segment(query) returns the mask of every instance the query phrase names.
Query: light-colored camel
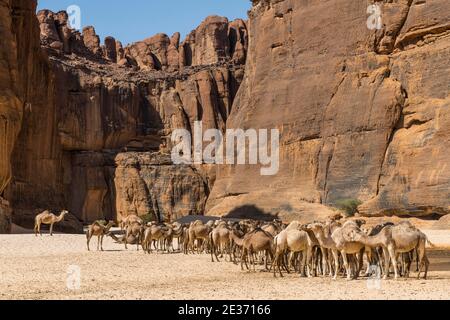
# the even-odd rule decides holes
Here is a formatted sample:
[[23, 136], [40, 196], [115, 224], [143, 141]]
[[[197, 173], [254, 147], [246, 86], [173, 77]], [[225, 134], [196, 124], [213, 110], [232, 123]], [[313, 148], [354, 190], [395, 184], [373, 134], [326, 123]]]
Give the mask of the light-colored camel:
[[177, 250], [181, 250], [181, 243], [183, 242], [184, 228], [182, 224], [178, 222], [173, 222], [172, 225], [173, 232], [172, 237], [173, 239], [177, 239], [178, 246]]
[[97, 221], [88, 227], [88, 228], [86, 232], [87, 242], [87, 248], [89, 252], [90, 250], [90, 246], [89, 248], [90, 241], [93, 236], [97, 236], [97, 252], [99, 249], [99, 244], [102, 252], [103, 250], [103, 240], [104, 236], [108, 234], [110, 230], [114, 225], [114, 221], [108, 221], [110, 222], [106, 225], [105, 225]]
[[330, 250], [332, 254], [334, 261], [334, 274], [333, 272], [333, 268], [329, 268], [330, 274], [335, 280], [339, 271], [339, 252], [337, 248], [336, 244], [330, 234], [326, 230], [326, 226], [320, 223], [313, 223], [304, 227], [306, 231], [311, 231], [314, 235], [322, 248]]
[[156, 243], [157, 243], [163, 239], [164, 239], [165, 235], [165, 231], [166, 225], [154, 222], [148, 225], [145, 229], [142, 244], [143, 250], [148, 253], [152, 253], [152, 247], [151, 249], [152, 243], [157, 251], [159, 249], [156, 247]]
[[386, 279], [388, 275], [387, 269], [389, 265], [389, 259], [395, 259], [395, 243], [392, 236], [392, 232], [389, 225], [384, 225], [384, 227], [378, 227], [375, 229], [371, 230], [370, 235], [356, 229], [350, 231], [350, 236], [351, 240], [362, 243], [366, 247], [365, 251], [369, 253], [368, 256], [368, 260], [371, 260], [369, 255], [373, 252], [377, 252], [378, 247], [382, 249], [384, 260], [384, 264], [381, 264], [384, 276], [384, 279]]
[[224, 252], [228, 252], [230, 260], [232, 260], [231, 251], [231, 231], [228, 225], [225, 221], [220, 221], [215, 228], [211, 231], [210, 235], [211, 255], [211, 259], [214, 263], [214, 255], [218, 263], [220, 262], [218, 254], [218, 250], [220, 252], [222, 257]]
[[274, 276], [276, 276], [276, 268], [277, 266], [281, 277], [282, 276], [281, 267], [284, 256], [289, 250], [290, 253], [289, 262], [291, 261], [293, 256], [297, 253], [302, 253], [302, 259], [299, 270], [302, 276], [308, 275], [308, 277], [312, 277], [311, 267], [312, 249], [314, 244], [306, 231], [296, 229], [292, 227], [288, 227], [275, 236], [274, 240], [275, 248], [275, 257], [272, 266], [274, 269]]
[[[426, 279], [429, 266], [429, 261], [426, 254], [426, 245], [427, 241], [432, 247], [433, 245], [428, 239], [426, 235], [409, 222], [405, 223], [400, 223], [394, 226], [388, 227], [392, 232], [392, 237], [394, 241], [395, 245], [395, 255], [397, 256], [402, 253], [409, 253], [415, 249], [417, 252], [419, 266], [418, 279], [424, 266], [424, 279]], [[392, 263], [394, 268], [395, 277], [398, 278], [398, 268], [396, 263], [397, 259], [393, 259]]]
[[47, 210], [35, 216], [35, 223], [34, 230], [36, 237], [38, 233], [42, 236], [41, 231], [41, 224], [50, 225], [50, 236], [54, 235], [53, 234], [53, 227], [55, 223], [58, 223], [64, 220], [65, 214], [66, 216], [69, 212], [66, 210], [62, 210], [59, 216], [57, 216], [49, 211]]
[[256, 228], [256, 229], [248, 233], [244, 236], [242, 248], [241, 259], [241, 267], [242, 271], [244, 262], [248, 270], [249, 268], [246, 260], [250, 260], [250, 264], [253, 265], [254, 272], [256, 270], [256, 264], [254, 255], [263, 252], [265, 255], [265, 266], [268, 270], [268, 264], [269, 258], [273, 260], [274, 256], [273, 243], [273, 239], [272, 235], [265, 231], [260, 228]]
[[336, 245], [337, 250], [341, 253], [348, 280], [352, 279], [351, 272], [351, 266], [348, 260], [348, 255], [356, 255], [357, 261], [356, 271], [354, 275], [354, 279], [357, 279], [362, 268], [363, 264], [363, 258], [365, 250], [365, 245], [360, 242], [352, 241], [351, 234], [355, 232], [362, 232], [359, 228], [364, 221], [362, 220], [352, 220], [344, 223], [342, 227], [336, 229], [331, 235], [331, 237]]

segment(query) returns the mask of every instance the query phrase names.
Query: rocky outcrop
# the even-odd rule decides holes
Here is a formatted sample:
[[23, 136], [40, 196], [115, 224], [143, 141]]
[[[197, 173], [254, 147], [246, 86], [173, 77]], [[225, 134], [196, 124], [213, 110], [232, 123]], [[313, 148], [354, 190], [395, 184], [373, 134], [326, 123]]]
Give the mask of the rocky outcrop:
[[311, 214], [312, 208], [301, 209], [302, 204], [309, 203], [333, 206], [338, 200], [351, 198], [363, 201], [360, 212], [366, 215], [396, 214], [421, 216], [436, 213], [440, 215], [449, 213], [450, 179], [450, 162], [446, 151], [449, 147], [449, 129], [450, 66], [449, 1], [390, 1], [382, 4], [383, 30], [372, 31], [367, 28], [367, 2], [341, 0], [318, 2], [307, 2], [283, 0], [254, 1], [248, 24], [250, 37], [245, 78], [233, 105], [226, 128], [277, 128], [281, 131], [280, 170], [277, 175], [265, 177], [259, 175], [259, 168], [244, 166], [219, 168], [216, 181], [207, 205], [210, 214], [225, 214], [234, 208], [234, 203], [259, 206], [272, 213], [278, 212], [282, 197], [284, 207], [298, 208], [297, 213]]
[[160, 221], [178, 219], [187, 215], [203, 215], [209, 189], [207, 178], [200, 170], [190, 166], [184, 166], [172, 165], [170, 156], [147, 153], [135, 153], [130, 152], [118, 154], [115, 160], [117, 165], [115, 175], [116, 197], [116, 206], [119, 218], [132, 214], [136, 214], [140, 216], [149, 215], [158, 217]]
[[[202, 215], [210, 186], [207, 177], [194, 168], [178, 168], [166, 162], [157, 163], [144, 154], [135, 161], [142, 178], [151, 190], [151, 194], [136, 194], [140, 189], [127, 189], [130, 174], [135, 168], [124, 166], [115, 157], [134, 158], [134, 151], [160, 154], [168, 148], [168, 140], [173, 129], [182, 128], [190, 130], [195, 120], [203, 120], [208, 128], [224, 128], [233, 100], [243, 76], [243, 65], [229, 57], [218, 63], [199, 66], [186, 65], [179, 69], [179, 33], [170, 37], [160, 34], [143, 41], [143, 46], [122, 47], [121, 43], [112, 37], [107, 37], [102, 45], [93, 27], [84, 28], [82, 34], [67, 27], [67, 13], [44, 10], [37, 14], [37, 20], [31, 15], [26, 18], [35, 29], [28, 28], [34, 38], [36, 50], [42, 57], [30, 57], [29, 65], [42, 67], [43, 71], [35, 72], [35, 77], [29, 77], [36, 90], [30, 90], [34, 103], [26, 104], [26, 99], [18, 95], [17, 105], [10, 98], [8, 110], [14, 106], [14, 111], [8, 119], [8, 135], [3, 142], [9, 144], [0, 167], [5, 169], [0, 175], [5, 197], [11, 205], [2, 205], [2, 217], [22, 226], [30, 227], [36, 212], [45, 209], [57, 210], [67, 209], [80, 221], [87, 223], [99, 219], [114, 219], [122, 212], [135, 212], [135, 204], [126, 200], [124, 194], [155, 199], [150, 212], [138, 211], [141, 215], [154, 213], [160, 219], [194, 213]], [[63, 230], [72, 231], [77, 227], [71, 228], [61, 224]], [[21, 61], [13, 55], [11, 64]], [[165, 193], [160, 196], [152, 194], [160, 191]], [[17, 127], [14, 131], [13, 121], [17, 121]], [[11, 16], [12, 12], [6, 9], [6, 15]], [[145, 54], [147, 59], [137, 60]], [[151, 182], [147, 176], [153, 172]], [[147, 63], [155, 65], [147, 69]], [[39, 36], [43, 51], [39, 47]]]
[[188, 66], [192, 66], [211, 65], [230, 60], [238, 64], [244, 64], [248, 42], [247, 30], [246, 23], [240, 19], [230, 22], [226, 18], [215, 16], [210, 16], [204, 20], [198, 28], [190, 33], [180, 45], [180, 34], [176, 33], [170, 38], [164, 34], [159, 34], [143, 41], [132, 44], [125, 49], [126, 55], [132, 58], [141, 69], [146, 70], [176, 70]]

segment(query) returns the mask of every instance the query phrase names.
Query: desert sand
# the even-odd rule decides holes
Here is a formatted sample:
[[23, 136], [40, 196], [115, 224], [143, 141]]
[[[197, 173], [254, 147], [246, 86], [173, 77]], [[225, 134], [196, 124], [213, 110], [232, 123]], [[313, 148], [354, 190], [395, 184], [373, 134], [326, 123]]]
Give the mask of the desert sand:
[[[374, 282], [364, 278], [354, 281], [348, 281], [342, 278], [334, 281], [328, 278], [302, 278], [297, 274], [286, 275], [283, 279], [279, 278], [274, 279], [271, 273], [258, 271], [254, 272], [241, 271], [239, 266], [228, 262], [212, 263], [209, 255], [159, 254], [146, 255], [131, 245], [127, 252], [122, 245], [115, 244], [110, 238], [105, 238], [104, 245], [105, 252], [96, 252], [96, 237], [90, 245], [94, 251], [88, 252], [84, 235], [62, 235], [37, 237], [28, 234], [0, 236], [0, 299], [170, 299], [375, 299], [450, 299], [450, 249], [435, 249], [429, 251], [431, 266], [428, 280], [419, 280], [415, 278]], [[68, 274], [73, 266], [80, 269], [80, 287], [67, 286]], [[450, 238], [449, 231], [433, 230], [426, 232], [432, 240], [443, 243]]]

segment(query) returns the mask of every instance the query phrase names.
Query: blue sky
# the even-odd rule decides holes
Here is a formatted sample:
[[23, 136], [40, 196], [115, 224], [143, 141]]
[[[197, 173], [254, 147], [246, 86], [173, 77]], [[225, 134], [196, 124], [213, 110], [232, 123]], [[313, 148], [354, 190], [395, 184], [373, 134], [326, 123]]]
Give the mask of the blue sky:
[[48, 9], [55, 11], [65, 10], [69, 5], [78, 5], [81, 9], [81, 21], [82, 27], [93, 24], [103, 43], [104, 36], [112, 36], [126, 44], [141, 40], [160, 32], [170, 35], [177, 31], [181, 33], [182, 38], [201, 23], [208, 15], [217, 15], [224, 16], [231, 20], [238, 18], [247, 18], [247, 11], [251, 6], [251, 0], [195, 0], [191, 1], [185, 0], [130, 0], [126, 1], [120, 0], [38, 0], [38, 9]]

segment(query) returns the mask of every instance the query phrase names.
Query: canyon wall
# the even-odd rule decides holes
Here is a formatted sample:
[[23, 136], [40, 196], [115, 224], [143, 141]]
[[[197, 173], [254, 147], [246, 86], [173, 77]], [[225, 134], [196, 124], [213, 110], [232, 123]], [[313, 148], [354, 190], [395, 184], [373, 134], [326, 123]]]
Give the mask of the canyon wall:
[[[79, 31], [70, 28], [67, 13], [44, 10], [35, 15], [36, 1], [0, 0], [0, 204], [0, 232], [7, 232], [12, 222], [30, 228], [36, 213], [45, 209], [67, 209], [72, 213], [59, 228], [64, 231], [79, 232], [82, 224], [98, 219], [114, 219], [131, 214], [148, 215], [164, 220], [191, 214], [280, 217], [287, 220], [306, 217], [310, 220], [332, 213], [331, 207], [344, 198], [361, 200], [360, 213], [366, 215], [406, 215], [439, 217], [450, 212], [450, 161], [447, 150], [450, 146], [450, 9], [448, 1], [398, 0], [381, 2], [383, 28], [369, 31], [367, 7], [372, 1], [322, 0], [254, 0], [248, 21], [212, 16], [207, 18], [182, 41], [179, 32], [172, 35], [159, 34], [126, 46], [113, 37], [99, 38], [92, 26]], [[280, 171], [275, 176], [261, 176], [259, 166], [175, 166], [170, 162], [171, 132], [179, 127], [191, 131], [195, 120], [202, 120], [204, 129], [280, 129]]]
[[[32, 1], [22, 0], [0, 0], [0, 7], [0, 128], [0, 232], [6, 232], [10, 229], [11, 221], [11, 198], [7, 188], [14, 181], [18, 184], [22, 183], [20, 178], [15, 178], [22, 173], [16, 167], [25, 168], [26, 164], [22, 160], [16, 161], [12, 160], [23, 140], [23, 135], [21, 131], [24, 120], [28, 119], [32, 110], [43, 112], [41, 121], [47, 115], [51, 118], [54, 114], [47, 104], [51, 95], [51, 88], [50, 69], [40, 48], [39, 33], [39, 24], [35, 17], [36, 3]], [[35, 145], [39, 145], [41, 150], [36, 149], [23, 151], [27, 158], [33, 158], [40, 161], [33, 163], [33, 168], [28, 168], [36, 172], [46, 166], [45, 161], [40, 156], [44, 154], [43, 149], [51, 148], [52, 141], [34, 140]], [[29, 132], [41, 137], [41, 132]], [[35, 139], [31, 135], [27, 139]], [[42, 127], [47, 124], [41, 123]]]
[[254, 0], [248, 24], [250, 36], [245, 78], [233, 105], [227, 128], [278, 128], [281, 134], [280, 151], [280, 172], [274, 176], [261, 176], [257, 167], [231, 166], [218, 168], [217, 179], [207, 204], [209, 214], [225, 215], [238, 205], [245, 206], [252, 205], [268, 212], [286, 217], [293, 213], [313, 214], [321, 210], [317, 205], [333, 206], [342, 199], [358, 199], [363, 202], [359, 209], [360, 213], [367, 215], [442, 215], [450, 212], [450, 159], [447, 151], [450, 146], [450, 3], [445, 0], [424, 1], [412, 0], [381, 1], [383, 28], [379, 30], [369, 30], [367, 8], [371, 2], [339, 0], [330, 1]]
[[247, 40], [246, 22], [239, 20], [230, 22], [225, 18], [210, 16], [180, 44], [179, 33], [171, 37], [161, 34], [123, 48], [121, 42], [111, 37], [100, 40], [93, 27], [86, 27], [80, 32], [70, 28], [67, 13], [44, 10], [35, 15], [36, 1], [3, 1], [1, 6], [6, 44], [1, 46], [1, 67], [5, 66], [0, 83], [1, 109], [1, 125], [7, 135], [1, 136], [0, 171], [1, 218], [2, 231], [7, 231], [11, 222], [30, 228], [37, 212], [48, 209], [56, 213], [66, 208], [72, 213], [58, 228], [64, 231], [77, 232], [81, 230], [81, 222], [86, 223], [99, 219], [115, 219], [127, 214], [152, 215], [160, 219], [175, 219], [190, 214], [203, 214], [210, 187], [210, 169], [173, 166], [166, 154], [170, 149], [170, 137], [173, 129], [180, 128], [190, 130], [195, 120], [202, 120], [206, 129], [213, 128], [224, 129], [236, 93], [243, 77]]

